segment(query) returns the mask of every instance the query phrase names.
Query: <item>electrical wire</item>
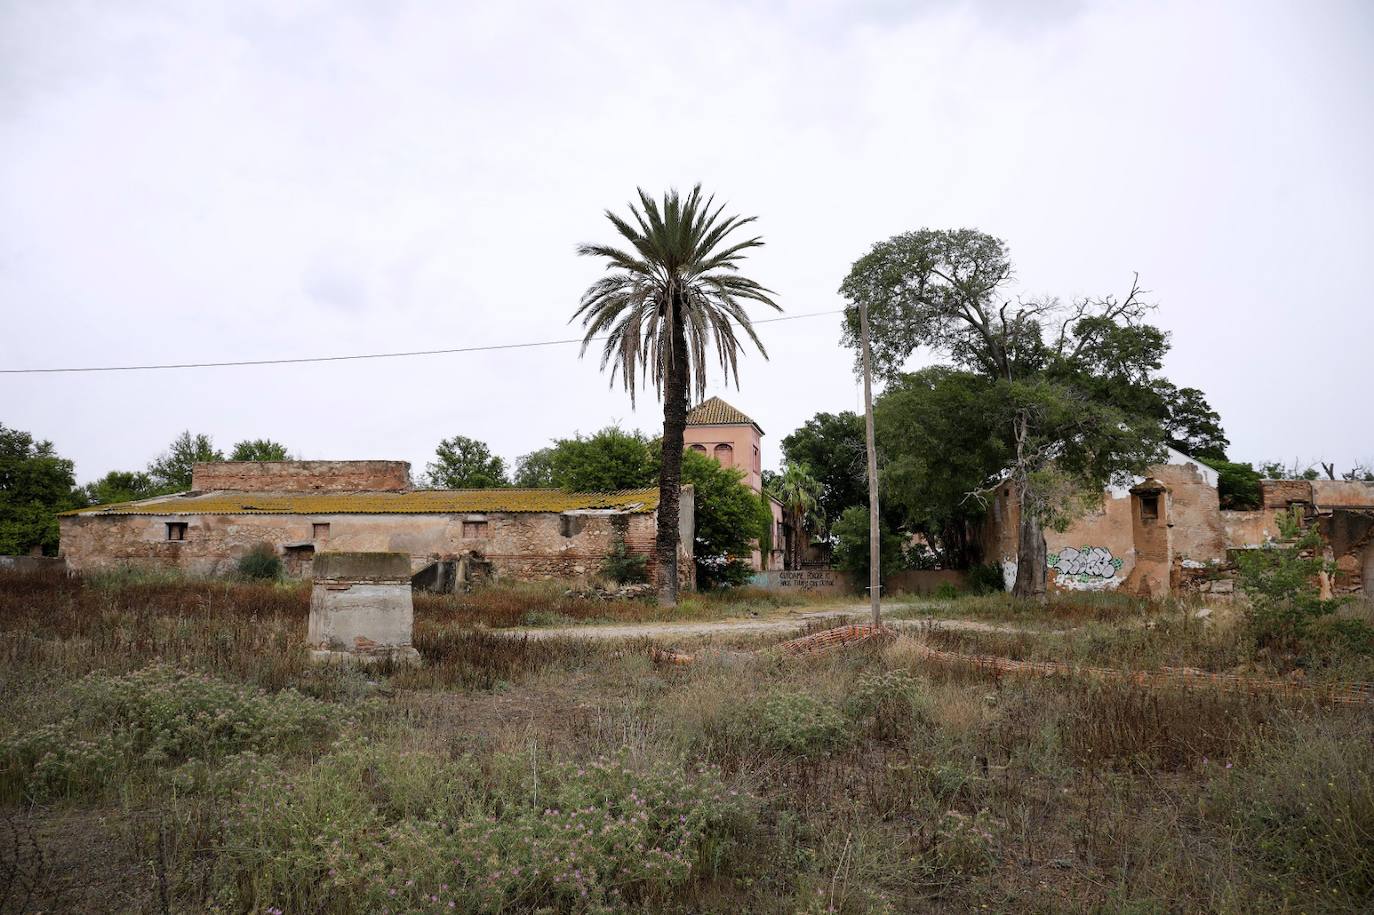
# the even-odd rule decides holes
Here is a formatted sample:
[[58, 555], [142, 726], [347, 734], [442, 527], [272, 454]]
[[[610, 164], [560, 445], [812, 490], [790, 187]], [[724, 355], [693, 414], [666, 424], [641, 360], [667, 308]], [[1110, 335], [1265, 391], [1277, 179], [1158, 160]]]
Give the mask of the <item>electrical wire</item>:
[[[115, 372], [260, 366], [351, 361], [360, 360], [428, 356], [555, 346], [585, 342], [582, 337], [556, 340], [501, 344], [414, 351], [289, 358], [190, 363], [40, 368], [0, 368], [0, 374], [37, 374]], [[761, 324], [789, 321], [843, 313], [843, 309], [833, 310], [755, 320], [751, 324]], [[607, 339], [601, 336], [591, 338], [592, 341]]]

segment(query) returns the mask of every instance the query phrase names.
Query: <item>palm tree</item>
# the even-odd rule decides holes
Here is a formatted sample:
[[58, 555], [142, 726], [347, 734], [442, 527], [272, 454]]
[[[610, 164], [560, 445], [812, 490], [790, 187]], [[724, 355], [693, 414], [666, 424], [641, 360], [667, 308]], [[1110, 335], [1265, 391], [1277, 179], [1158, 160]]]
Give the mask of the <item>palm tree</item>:
[[773, 481], [772, 491], [787, 513], [793, 532], [791, 564], [793, 569], [801, 569], [807, 543], [806, 532], [808, 527], [819, 530], [824, 522], [819, 503], [822, 488], [806, 464], [788, 463]]
[[674, 189], [664, 194], [661, 205], [639, 188], [639, 205], [631, 203], [629, 220], [607, 210], [606, 215], [629, 248], [595, 244], [579, 245], [578, 254], [604, 258], [608, 274], [587, 288], [572, 319], [580, 319], [585, 330], [582, 353], [604, 333], [601, 368], [611, 367], [611, 384], [618, 374], [634, 403], [637, 385], [650, 382], [665, 405], [656, 546], [659, 598], [666, 607], [676, 604], [679, 508], [683, 439], [690, 389], [699, 401], [705, 394], [707, 350], [714, 346], [722, 371], [738, 385], [737, 357], [742, 344], [740, 332], [767, 357], [742, 304], [751, 300], [781, 310], [766, 288], [737, 272], [745, 251], [762, 246], [761, 237], [727, 242], [733, 232], [753, 221], [755, 217], [722, 216], [723, 205], [714, 207], [714, 197], [703, 197], [699, 184], [684, 199]]

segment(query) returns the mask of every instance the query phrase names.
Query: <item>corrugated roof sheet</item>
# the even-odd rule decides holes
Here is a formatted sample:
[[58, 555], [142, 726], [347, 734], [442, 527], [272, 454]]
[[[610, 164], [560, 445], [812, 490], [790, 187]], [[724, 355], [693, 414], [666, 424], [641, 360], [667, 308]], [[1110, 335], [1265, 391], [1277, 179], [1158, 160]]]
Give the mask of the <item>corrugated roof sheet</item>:
[[686, 425], [758, 425], [752, 419], [720, 398], [713, 396], [704, 401], [688, 413]]
[[62, 513], [68, 515], [290, 514], [295, 515], [358, 514], [433, 514], [498, 512], [533, 513], [607, 509], [637, 513], [652, 512], [658, 505], [659, 493], [657, 488], [606, 493], [571, 493], [560, 490], [499, 488], [467, 490], [419, 490], [404, 492], [373, 491], [342, 493], [235, 492], [219, 491], [177, 494], [140, 501], [90, 507]]

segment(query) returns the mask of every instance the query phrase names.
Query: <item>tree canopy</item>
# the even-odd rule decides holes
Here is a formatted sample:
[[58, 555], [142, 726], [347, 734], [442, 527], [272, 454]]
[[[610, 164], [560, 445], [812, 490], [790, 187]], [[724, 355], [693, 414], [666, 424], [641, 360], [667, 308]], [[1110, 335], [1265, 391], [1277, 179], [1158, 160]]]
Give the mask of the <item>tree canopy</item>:
[[504, 459], [492, 454], [487, 444], [469, 437], [459, 435], [441, 441], [436, 449], [436, 460], [427, 464], [426, 475], [429, 487], [455, 489], [478, 489], [508, 486]]
[[192, 434], [188, 430], [182, 432], [171, 444], [167, 450], [149, 465], [148, 473], [159, 490], [165, 492], [185, 491], [191, 489], [194, 464], [224, 461], [224, 454], [214, 447], [212, 438], [205, 434]]
[[615, 425], [609, 425], [589, 436], [576, 435], [554, 441], [552, 445], [520, 458], [516, 481], [523, 486], [550, 486], [578, 492], [606, 492], [647, 487], [652, 484], [658, 473], [657, 445], [638, 431], [626, 431]]
[[273, 440], [265, 438], [239, 441], [233, 447], [228, 460], [236, 461], [284, 461], [290, 459], [286, 446]]
[[8, 428], [0, 423], [0, 554], [26, 554], [37, 546], [46, 554], [56, 554], [59, 542], [56, 513], [77, 506], [79, 501], [75, 494], [74, 466], [72, 461], [59, 456], [51, 442], [35, 440], [30, 433]]
[[804, 534], [821, 535], [824, 531], [826, 519], [821, 506], [822, 486], [806, 464], [790, 462], [784, 465], [781, 473], [770, 479], [768, 492], [781, 503], [794, 532], [790, 562], [793, 569], [800, 569], [809, 540]]
[[820, 516], [832, 523], [851, 505], [867, 504], [866, 457], [864, 422], [862, 417], [850, 411], [837, 413], [818, 413], [780, 441], [785, 464], [805, 465], [820, 485], [818, 501]]
[[973, 496], [1004, 472], [1012, 460], [1006, 427], [1009, 421], [1007, 400], [995, 381], [975, 373], [936, 365], [914, 373], [902, 375], [891, 381], [874, 406], [876, 441], [884, 462], [880, 474], [886, 515], [895, 511], [910, 530], [923, 533], [944, 566], [966, 567], [982, 561], [977, 548], [976, 526], [985, 513], [982, 502]]
[[160, 488], [149, 473], [141, 471], [126, 471], [112, 470], [98, 480], [88, 484], [82, 488], [83, 500], [89, 504], [107, 505], [154, 497], [169, 491]]
[[[919, 346], [947, 356], [953, 366], [988, 383], [979, 398], [995, 418], [1007, 460], [996, 480], [987, 480], [964, 497], [1007, 479], [1014, 485], [1020, 510], [1017, 595], [1040, 597], [1045, 589], [1044, 525], [1062, 526], [1099, 495], [1106, 482], [1143, 469], [1161, 456], [1165, 442], [1195, 440], [1200, 448], [1225, 448], [1218, 421], [1199, 393], [1180, 398], [1156, 376], [1168, 347], [1168, 335], [1143, 321], [1149, 309], [1136, 282], [1125, 296], [1082, 298], [1066, 304], [1054, 298], [1012, 299], [1006, 292], [1014, 271], [1004, 242], [978, 230], [921, 230], [881, 241], [856, 262], [840, 289], [851, 304], [845, 322], [845, 341], [857, 348], [859, 303], [869, 311], [875, 372], [889, 380], [899, 379], [906, 361]], [[918, 475], [944, 474], [952, 487], [956, 469], [927, 464], [906, 469]], [[1175, 401], [1183, 402], [1177, 416], [1172, 411]]]
[[708, 588], [722, 583], [739, 584], [748, 573], [747, 561], [755, 540], [764, 538], [772, 520], [771, 513], [761, 498], [743, 483], [743, 472], [737, 468], [722, 467], [713, 458], [688, 450], [683, 456], [683, 482], [693, 485], [695, 504], [694, 552], [699, 585]]

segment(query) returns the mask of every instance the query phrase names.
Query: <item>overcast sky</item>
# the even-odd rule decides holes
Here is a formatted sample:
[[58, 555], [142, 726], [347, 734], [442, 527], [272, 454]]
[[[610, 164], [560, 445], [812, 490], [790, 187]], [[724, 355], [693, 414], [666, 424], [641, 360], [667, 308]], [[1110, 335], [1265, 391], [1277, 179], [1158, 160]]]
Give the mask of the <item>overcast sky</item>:
[[[746, 4], [311, 2], [141, 3], [4, 0], [0, 23], [0, 368], [263, 359], [539, 341], [577, 335], [566, 323], [598, 265], [573, 255], [576, 243], [611, 239], [604, 208], [623, 208], [636, 189], [703, 184], [756, 223], [767, 244], [747, 265], [794, 315], [840, 308], [839, 281], [873, 242], [916, 227], [978, 227], [1007, 241], [1025, 294], [1123, 294], [1137, 270], [1175, 344], [1165, 372], [1177, 385], [1202, 387], [1222, 416], [1236, 459], [1374, 460], [1374, 310], [1366, 293], [1374, 233], [1374, 3], [1338, 2], [859, 2]], [[240, 438], [271, 436], [307, 458], [400, 458], [422, 468], [440, 437], [469, 434], [511, 460], [555, 437], [619, 422], [656, 432], [662, 411], [651, 398], [637, 407], [571, 345], [503, 352], [297, 366], [79, 375], [0, 375], [0, 422], [52, 440], [85, 482], [111, 469], [140, 469], [182, 429], [209, 432], [224, 449]], [[771, 358], [745, 357], [740, 391], [711, 386], [765, 428], [765, 467], [779, 463], [778, 439], [816, 412], [857, 408], [858, 391], [834, 315], [762, 327]]]

